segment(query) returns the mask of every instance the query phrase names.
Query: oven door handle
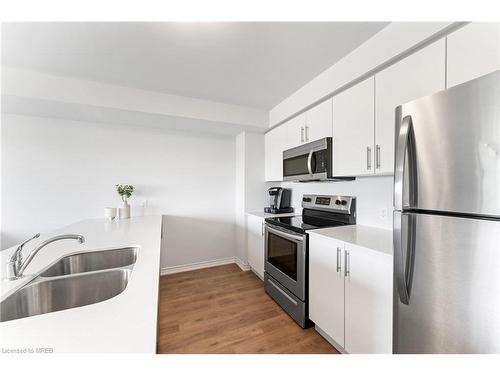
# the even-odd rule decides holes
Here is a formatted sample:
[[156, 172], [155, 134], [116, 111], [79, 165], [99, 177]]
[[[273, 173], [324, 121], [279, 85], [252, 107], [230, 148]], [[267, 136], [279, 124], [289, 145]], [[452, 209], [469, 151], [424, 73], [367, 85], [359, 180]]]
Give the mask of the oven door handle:
[[269, 232], [274, 234], [297, 242], [301, 242], [304, 241], [304, 236], [296, 235], [294, 235], [279, 229], [275, 229], [275, 227], [270, 225], [271, 224], [266, 223], [266, 230]]

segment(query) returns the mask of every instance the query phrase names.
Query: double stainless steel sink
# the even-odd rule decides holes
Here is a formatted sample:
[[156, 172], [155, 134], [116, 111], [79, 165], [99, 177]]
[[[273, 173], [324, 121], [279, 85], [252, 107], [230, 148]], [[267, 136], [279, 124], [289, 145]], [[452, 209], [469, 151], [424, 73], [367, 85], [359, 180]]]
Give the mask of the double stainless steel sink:
[[128, 283], [132, 270], [137, 258], [138, 247], [125, 247], [107, 250], [77, 253], [63, 257], [45, 269], [29, 283], [12, 293], [0, 303], [0, 322], [18, 319], [93, 304], [107, 300], [116, 296], [124, 291]]

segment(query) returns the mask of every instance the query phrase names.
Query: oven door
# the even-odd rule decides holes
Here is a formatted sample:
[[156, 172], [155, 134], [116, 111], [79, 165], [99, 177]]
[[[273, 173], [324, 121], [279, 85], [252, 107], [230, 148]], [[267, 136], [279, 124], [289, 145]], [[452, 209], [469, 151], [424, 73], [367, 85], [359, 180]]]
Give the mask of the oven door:
[[304, 301], [306, 292], [305, 289], [306, 285], [305, 281], [306, 275], [305, 271], [306, 263], [307, 236], [298, 234], [294, 232], [266, 223], [265, 228], [265, 271], [271, 276], [285, 287], [297, 297]]
[[328, 137], [316, 141], [287, 150], [283, 152], [283, 179], [286, 181], [296, 181], [319, 180], [330, 178], [332, 177], [332, 138]]

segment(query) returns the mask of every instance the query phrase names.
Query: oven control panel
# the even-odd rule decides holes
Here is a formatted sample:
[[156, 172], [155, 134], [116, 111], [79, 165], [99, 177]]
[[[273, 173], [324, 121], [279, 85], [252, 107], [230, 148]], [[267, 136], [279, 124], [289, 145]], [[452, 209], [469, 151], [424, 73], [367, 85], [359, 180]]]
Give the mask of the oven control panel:
[[350, 213], [353, 206], [356, 198], [351, 196], [340, 196], [320, 195], [304, 194], [302, 201], [302, 207], [312, 209]]

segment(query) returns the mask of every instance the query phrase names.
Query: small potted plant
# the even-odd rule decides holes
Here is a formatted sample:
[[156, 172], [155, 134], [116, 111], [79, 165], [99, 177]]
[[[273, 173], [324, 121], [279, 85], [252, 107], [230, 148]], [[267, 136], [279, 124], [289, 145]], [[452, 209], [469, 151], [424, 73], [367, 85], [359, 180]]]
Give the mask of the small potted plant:
[[133, 185], [128, 185], [117, 184], [116, 189], [119, 195], [120, 195], [123, 202], [123, 206], [119, 211], [119, 217], [122, 219], [130, 218], [130, 206], [128, 203], [127, 199], [130, 198], [135, 189]]

